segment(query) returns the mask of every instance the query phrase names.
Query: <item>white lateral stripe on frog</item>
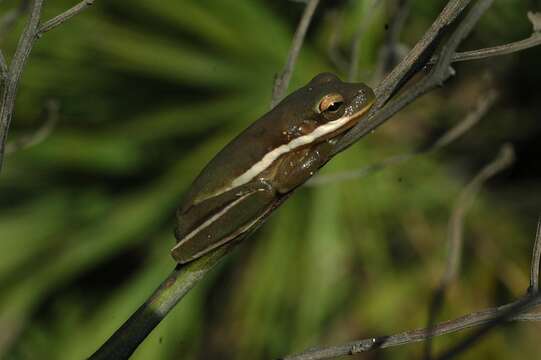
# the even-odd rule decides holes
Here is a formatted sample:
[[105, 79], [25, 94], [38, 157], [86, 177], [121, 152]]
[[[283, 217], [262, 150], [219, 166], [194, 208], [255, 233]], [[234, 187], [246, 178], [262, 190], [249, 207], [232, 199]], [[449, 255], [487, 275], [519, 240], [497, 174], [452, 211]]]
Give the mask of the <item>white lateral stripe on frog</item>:
[[287, 144], [282, 145], [269, 152], [259, 161], [238, 177], [232, 181], [231, 185], [224, 190], [224, 192], [233, 188], [244, 185], [266, 169], [280, 156], [304, 145], [309, 144], [322, 137], [338, 129], [346, 124], [356, 115], [343, 117], [320, 126], [310, 133], [299, 137], [292, 140]]

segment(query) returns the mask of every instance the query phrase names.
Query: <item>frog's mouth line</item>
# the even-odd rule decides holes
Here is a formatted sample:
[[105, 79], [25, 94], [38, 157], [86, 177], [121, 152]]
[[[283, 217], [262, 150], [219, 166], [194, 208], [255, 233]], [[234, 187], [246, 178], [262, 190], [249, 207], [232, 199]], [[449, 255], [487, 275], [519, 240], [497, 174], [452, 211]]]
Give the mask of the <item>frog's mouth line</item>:
[[329, 122], [318, 127], [310, 133], [293, 139], [288, 143], [277, 147], [265, 154], [262, 159], [253, 165], [242, 174], [232, 181], [231, 185], [223, 190], [224, 191], [246, 184], [266, 169], [277, 159], [283, 155], [299, 148], [313, 143], [327, 140], [334, 137], [355, 125], [361, 116], [365, 114], [370, 109], [372, 102], [352, 115], [342, 117], [336, 120]]

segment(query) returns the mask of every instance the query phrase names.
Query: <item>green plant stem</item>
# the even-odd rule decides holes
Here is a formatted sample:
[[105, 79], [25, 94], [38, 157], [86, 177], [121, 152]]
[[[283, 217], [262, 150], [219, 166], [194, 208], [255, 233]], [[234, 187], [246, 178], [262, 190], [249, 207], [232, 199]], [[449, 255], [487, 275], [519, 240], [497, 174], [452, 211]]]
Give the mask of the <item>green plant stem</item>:
[[93, 360], [114, 359], [126, 359], [130, 357], [139, 345], [172, 309], [209, 270], [213, 268], [228, 251], [232, 247], [223, 247], [184, 266], [177, 266], [146, 301], [130, 317], [89, 359]]

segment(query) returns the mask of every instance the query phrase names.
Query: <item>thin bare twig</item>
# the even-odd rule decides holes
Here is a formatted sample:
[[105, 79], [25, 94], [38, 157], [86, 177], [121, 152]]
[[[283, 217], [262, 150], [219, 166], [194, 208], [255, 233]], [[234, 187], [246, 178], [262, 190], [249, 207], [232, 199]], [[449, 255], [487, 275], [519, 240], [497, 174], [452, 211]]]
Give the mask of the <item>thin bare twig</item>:
[[[515, 316], [519, 315], [537, 306], [541, 303], [541, 297], [537, 294], [533, 296], [526, 296], [513, 303], [510, 304], [493, 318], [483, 323], [470, 335], [465, 338], [457, 344], [451, 347], [435, 359], [438, 360], [449, 360], [455, 357], [461, 353], [469, 349], [483, 337], [487, 335], [492, 330], [503, 323], [511, 320], [515, 320]], [[540, 319], [541, 319], [540, 313], [529, 313], [519, 319]]]
[[453, 0], [448, 2], [429, 29], [406, 56], [381, 83], [375, 90], [377, 99], [373, 107], [372, 114], [383, 107], [383, 106], [389, 99], [408, 79], [415, 72], [424, 66], [424, 62], [431, 56], [442, 37], [449, 28], [449, 27], [464, 10], [471, 0]]
[[276, 76], [272, 94], [271, 107], [272, 108], [283, 99], [289, 85], [293, 71], [295, 65], [303, 43], [306, 33], [316, 9], [319, 2], [319, 0], [309, 0], [306, 6], [296, 31], [288, 54], [288, 58], [285, 66], [282, 72]]
[[41, 15], [43, 0], [34, 0], [31, 9], [29, 18], [21, 36], [11, 63], [9, 70], [1, 96], [0, 101], [0, 172], [2, 167], [6, 141], [9, 128], [13, 113], [16, 95], [20, 78], [25, 65], [32, 49], [36, 37], [36, 33], [38, 28]]
[[[450, 60], [456, 49], [463, 39], [467, 36], [486, 9], [490, 6], [491, 2], [481, 1], [472, 8], [441, 49], [439, 53], [440, 58], [427, 76], [414, 85], [407, 91], [385, 105], [386, 101], [416, 72], [418, 67], [426, 65], [422, 59], [426, 57], [425, 62], [432, 56], [432, 49], [439, 39], [436, 35], [442, 35], [445, 30], [470, 1], [468, 0], [450, 1], [430, 28], [435, 34], [424, 36], [401, 62], [382, 82], [375, 90], [377, 98], [375, 103], [366, 117], [340, 139], [334, 151], [335, 154], [343, 150], [385, 122], [393, 115], [416, 99], [440, 85], [453, 74], [450, 64]], [[445, 13], [446, 17], [441, 16]], [[429, 38], [432, 42], [428, 43]]]
[[[301, 353], [285, 356], [282, 360], [312, 360], [329, 359], [341, 356], [353, 355], [373, 350], [399, 346], [424, 341], [431, 337], [430, 336], [434, 337], [459, 332], [474, 327], [490, 323], [499, 318], [513, 307], [518, 304], [522, 305], [522, 302], [514, 302], [505, 305], [471, 313], [455, 319], [442, 322], [436, 325], [431, 333], [426, 329], [417, 329], [386, 336], [381, 336], [368, 338], [336, 346], [321, 348], [314, 348]], [[533, 312], [524, 313], [515, 313], [516, 314], [507, 317], [506, 321], [541, 321], [541, 314]], [[528, 309], [541, 305], [541, 301], [538, 296], [528, 305]]]
[[89, 7], [93, 4], [95, 0], [83, 0], [71, 8], [49, 20], [42, 24], [39, 28], [37, 35], [39, 38], [42, 34], [51, 30], [62, 24], [69, 19], [83, 11]]
[[305, 186], [319, 186], [331, 183], [339, 182], [362, 178], [367, 175], [372, 174], [393, 165], [405, 162], [417, 156], [424, 155], [438, 150], [449, 145], [455, 141], [476, 125], [485, 115], [498, 99], [498, 95], [497, 91], [493, 89], [488, 89], [486, 95], [480, 99], [473, 110], [460, 122], [446, 132], [431, 145], [425, 149], [409, 153], [391, 156], [377, 163], [362, 167], [358, 169], [339, 172], [323, 175], [318, 175], [308, 180]]
[[45, 140], [51, 133], [58, 121], [59, 117], [59, 105], [57, 101], [50, 100], [46, 104], [46, 120], [35, 132], [10, 142], [6, 143], [5, 154], [7, 155], [12, 154], [18, 151], [29, 148], [38, 144]]
[[385, 0], [373, 0], [368, 10], [367, 14], [363, 17], [363, 21], [361, 21], [356, 31], [352, 42], [350, 63], [348, 79], [350, 81], [356, 81], [358, 77], [359, 62], [361, 42], [365, 32], [368, 27], [373, 19], [373, 14], [378, 6]]
[[[0, 173], [2, 168], [6, 146], [7, 136], [13, 115], [16, 96], [21, 76], [36, 39], [44, 33], [58, 26], [70, 18], [79, 13], [92, 4], [95, 0], [85, 0], [40, 26], [41, 13], [43, 4], [43, 0], [33, 0], [31, 3], [31, 8], [29, 17], [19, 41], [12, 60], [7, 72], [3, 78], [3, 84], [0, 95]], [[4, 71], [7, 66], [5, 59], [1, 55], [0, 65]], [[30, 0], [26, 0], [21, 3], [20, 8], [24, 8], [30, 4]]]
[[[496, 158], [482, 169], [462, 191], [452, 212], [448, 225], [448, 254], [446, 260], [446, 267], [438, 288], [435, 290], [429, 310], [427, 325], [428, 332], [432, 331], [437, 315], [441, 310], [447, 289], [452, 282], [456, 279], [460, 266], [463, 246], [464, 224], [465, 215], [471, 206], [482, 185], [489, 179], [511, 165], [514, 160], [514, 150], [510, 144], [504, 144], [500, 150]], [[432, 350], [432, 341], [428, 340], [425, 345], [425, 359], [431, 359]]]
[[497, 91], [493, 89], [489, 89], [484, 97], [478, 101], [475, 109], [466, 116], [466, 118], [441, 136], [432, 146], [429, 150], [437, 150], [447, 146], [462, 136], [483, 118], [484, 116], [497, 100], [499, 96]]
[[[451, 62], [458, 62], [476, 60], [484, 59], [492, 57], [506, 55], [537, 46], [541, 44], [541, 33], [534, 33], [528, 38], [510, 43], [492, 47], [469, 51], [455, 53], [451, 59]], [[430, 58], [429, 64], [433, 64], [437, 61], [437, 57]]]
[[541, 217], [540, 215], [538, 222], [535, 241], [532, 256], [529, 292], [534, 294], [539, 292], [539, 277], [541, 257]]
[[448, 227], [449, 250], [447, 258], [447, 263], [445, 272], [442, 279], [441, 286], [445, 287], [456, 278], [460, 266], [462, 243], [463, 245], [463, 230], [465, 214], [471, 206], [476, 196], [484, 182], [505, 169], [513, 163], [515, 157], [513, 148], [509, 143], [502, 146], [498, 155], [492, 162], [485, 166], [465, 188], [460, 195], [451, 216]]

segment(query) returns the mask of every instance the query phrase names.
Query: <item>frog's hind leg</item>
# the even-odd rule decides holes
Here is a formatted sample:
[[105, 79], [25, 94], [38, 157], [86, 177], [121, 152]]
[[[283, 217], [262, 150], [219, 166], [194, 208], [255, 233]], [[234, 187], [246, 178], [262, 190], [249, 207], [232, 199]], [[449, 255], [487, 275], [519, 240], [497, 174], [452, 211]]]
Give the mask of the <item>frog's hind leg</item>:
[[194, 206], [185, 213], [179, 215], [176, 235], [178, 242], [172, 250], [172, 257], [181, 264], [194, 260], [219, 247], [232, 242], [241, 240], [246, 233], [255, 227], [272, 206], [276, 199], [275, 193], [265, 186], [254, 187], [253, 185], [248, 184], [220, 195], [221, 199], [209, 199]]

